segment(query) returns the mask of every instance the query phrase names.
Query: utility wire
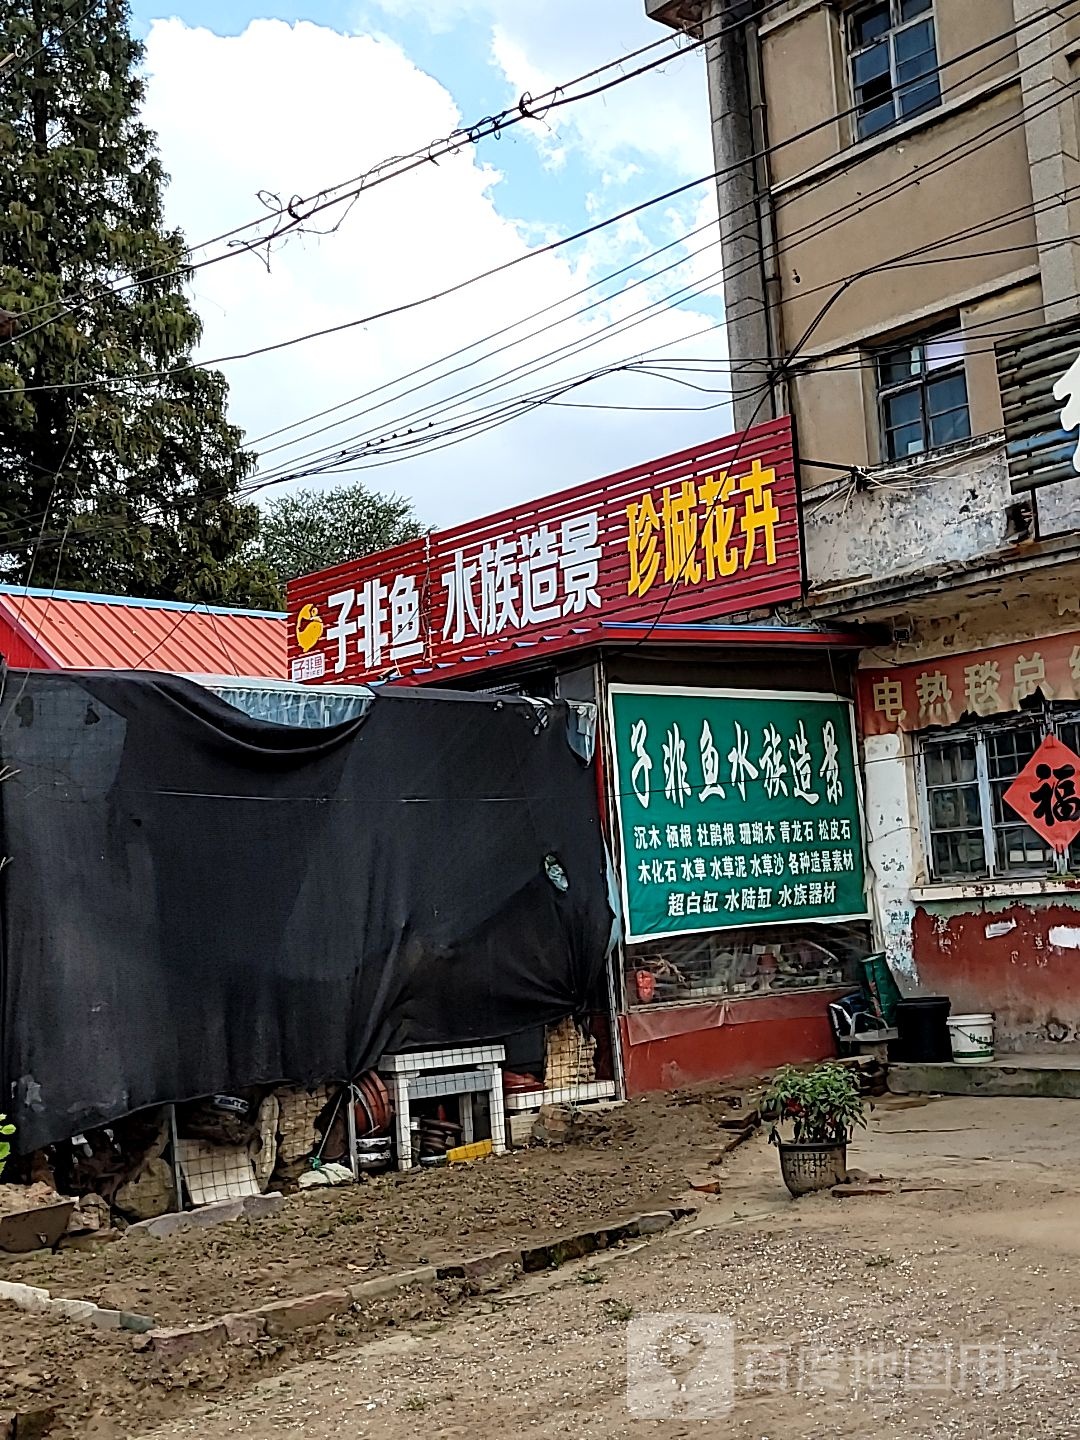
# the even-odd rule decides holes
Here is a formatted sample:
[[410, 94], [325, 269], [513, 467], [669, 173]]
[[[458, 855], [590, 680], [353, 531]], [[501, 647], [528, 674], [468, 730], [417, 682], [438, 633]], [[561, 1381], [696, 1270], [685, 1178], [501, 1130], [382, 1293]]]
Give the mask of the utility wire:
[[[181, 373], [193, 368], [208, 368], [282, 350], [310, 340], [323, 338], [408, 312], [461, 292], [479, 282], [507, 272], [528, 260], [554, 252], [622, 221], [632, 218], [658, 204], [665, 203], [728, 173], [721, 170], [678, 186], [564, 237], [559, 238], [431, 294], [361, 317], [249, 350], [202, 360], [197, 367], [193, 361], [158, 371], [149, 371], [127, 377], [104, 377], [88, 383], [105, 387], [140, 383]], [[0, 390], [0, 394], [29, 393], [44, 389], [73, 389], [72, 382], [59, 382], [50, 385]], [[808, 128], [804, 135], [833, 123], [836, 117], [831, 117]], [[790, 144], [802, 136], [793, 136], [782, 144]], [[731, 169], [742, 168], [744, 161]]]
[[[370, 397], [383, 391], [388, 387], [384, 384], [375, 390], [367, 392], [362, 396], [356, 398], [361, 399], [370, 398]], [[820, 187], [820, 185], [828, 183], [836, 177], [833, 173], [820, 179], [811, 189], [816, 189]], [[413, 389], [406, 391], [402, 394], [396, 397], [397, 399], [404, 398], [404, 396], [410, 394], [423, 387], [413, 387]], [[289, 442], [289, 444], [293, 444], [298, 443], [299, 440], [303, 438], [312, 438], [312, 434], [321, 432], [316, 431], [305, 437], [297, 437], [293, 442]], [[433, 377], [432, 381], [427, 383], [436, 383], [437, 381], [449, 377], [445, 374], [442, 376]], [[807, 190], [800, 193], [800, 198], [804, 198], [807, 194], [812, 193], [812, 190]], [[739, 269], [737, 268], [733, 271], [729, 269], [728, 274], [729, 275], [741, 273]], [[533, 332], [533, 335], [544, 333], [547, 328], [553, 328], [551, 327], [544, 327], [542, 330]], [[859, 202], [851, 202], [851, 204], [844, 208], [850, 209], [858, 205]], [[496, 354], [502, 353], [505, 349], [510, 348], [510, 346], [500, 347], [500, 351], [492, 352]], [[298, 422], [294, 422], [293, 426], [288, 428], [296, 428], [296, 426], [307, 422], [303, 421], [300, 421]], [[456, 370], [447, 373], [452, 374], [459, 373], [459, 370], [466, 367], [458, 367]], [[706, 278], [713, 279], [721, 272], [714, 272], [714, 274]], [[970, 79], [974, 77], [967, 77], [962, 83], [966, 84], [970, 83]], [[511, 342], [514, 344], [523, 343], [525, 338], [533, 338], [531, 337], [522, 337], [522, 341]], [[414, 371], [408, 376], [402, 378], [408, 379], [419, 372]], [[489, 357], [478, 357], [475, 363], [479, 363], [484, 359]], [[1000, 43], [1001, 37], [994, 37], [994, 43]], [[691, 232], [691, 236], [700, 233], [700, 230], [698, 231]], [[339, 422], [339, 424], [346, 423], [347, 418]], [[321, 418], [321, 415], [317, 416], [309, 417], [307, 418]], [[259, 437], [259, 439], [271, 438], [267, 436]], [[386, 402], [382, 404], [393, 403], [391, 400]], [[252, 444], [257, 444], [259, 440], [255, 440]], [[825, 123], [831, 123], [832, 116], [830, 117], [830, 121]], [[432, 364], [437, 364], [441, 362], [432, 362]], [[972, 229], [976, 229], [978, 227], [969, 227]], [[566, 322], [553, 322], [555, 324]], [[323, 411], [322, 414], [331, 413]], [[995, 61], [992, 63], [996, 64], [1000, 62]], [[574, 317], [566, 317], [567, 320]], [[350, 402], [343, 402], [344, 404], [348, 404]], [[898, 182], [891, 182], [894, 185]], [[447, 358], [454, 358], [452, 355]], [[834, 216], [838, 212], [833, 212]], [[790, 141], [782, 143], [791, 143]], [[484, 342], [475, 342], [479, 344]], [[362, 414], [367, 412], [358, 412]], [[280, 432], [271, 432], [275, 434]], [[755, 258], [754, 264], [757, 263]], [[819, 127], [811, 127], [815, 129]], [[703, 249], [709, 247], [701, 247]], [[352, 418], [356, 418], [355, 414]], [[740, 208], [747, 208], [745, 207], [737, 207]], [[495, 332], [498, 333], [505, 333], [503, 332]], [[337, 428], [335, 427], [327, 427], [330, 428]], [[382, 408], [380, 406], [375, 408]], [[414, 414], [418, 412], [411, 412]], [[431, 368], [430, 367], [423, 367], [425, 368]], [[792, 138], [798, 138], [797, 136]], [[685, 238], [691, 238], [689, 236]], [[700, 251], [696, 253], [702, 253]], [[645, 258], [651, 258], [650, 256]], [[658, 273], [664, 273], [663, 271]], [[487, 338], [493, 338], [492, 336]], [[341, 408], [340, 406], [336, 408]]]
[[[478, 390], [488, 393], [501, 389], [524, 369], [531, 374], [548, 367], [570, 349], [576, 354], [608, 339], [613, 331], [634, 328], [629, 322], [635, 315], [644, 315], [645, 319], [634, 322], [638, 324], [659, 316], [647, 313], [663, 305], [665, 314], [669, 303], [677, 299], [681, 304], [701, 294], [702, 290], [691, 286], [667, 295], [640, 310], [611, 323], [595, 335], [548, 353], [553, 359], [543, 357], [526, 362], [491, 382], [485, 381], [446, 400], [433, 402], [391, 422], [395, 431], [417, 416], [430, 420], [453, 409]], [[961, 231], [880, 264], [875, 269], [882, 271], [912, 263], [946, 263], [960, 259], [971, 259], [1011, 253], [1011, 247], [1002, 247], [996, 250], [967, 253], [963, 256], [942, 256], [938, 259], [915, 262], [911, 258], [944, 245], [960, 243], [971, 237], [977, 227], [969, 227]], [[303, 456], [291, 458], [270, 469], [259, 472], [261, 478], [286, 468], [295, 468], [302, 460], [331, 453], [342, 454], [340, 446], [325, 446]], [[1029, 204], [1002, 217], [994, 227], [978, 227], [982, 234], [988, 233], [988, 228], [999, 228], [1013, 224], [1017, 218], [1041, 207]], [[378, 434], [374, 429], [345, 439], [352, 440]], [[774, 357], [770, 357], [770, 363], [775, 363]], [[1028, 246], [1014, 247], [1025, 250]]]
[[[351, 206], [365, 192], [387, 181], [456, 154], [466, 145], [476, 145], [486, 138], [499, 138], [508, 129], [527, 120], [544, 120], [551, 111], [599, 96], [628, 81], [667, 65], [675, 57], [692, 53], [722, 35], [764, 15], [785, 0], [765, 0], [751, 14], [687, 44], [678, 44], [685, 35], [665, 36], [535, 97], [525, 92], [514, 105], [406, 155], [388, 158], [365, 172], [305, 197], [295, 197], [262, 215], [185, 250], [189, 256], [227, 240], [230, 247], [216, 255], [154, 275], [134, 278], [110, 289], [113, 294], [179, 277], [187, 278], [195, 271], [235, 255], [271, 246], [277, 240], [303, 228], [307, 222], [331, 208], [342, 205]], [[676, 45], [675, 49], [644, 65], [575, 95], [565, 92], [657, 49]], [[95, 297], [49, 301], [20, 313], [28, 317], [58, 303], [66, 308], [22, 334], [21, 339], [73, 312]], [[234, 237], [275, 220], [281, 222], [274, 230], [251, 241], [239, 242]]]
[[[261, 483], [257, 478], [256, 481], [252, 486], [246, 487], [249, 491], [250, 490], [258, 488], [262, 488]], [[694, 337], [680, 337], [678, 341], [672, 343], [683, 343], [687, 339]], [[988, 131], [980, 132], [986, 134], [998, 127], [994, 126], [990, 126]], [[716, 327], [706, 327], [706, 330], [712, 329]], [[993, 136], [994, 139], [1001, 138], [997, 136]], [[1060, 103], [1059, 101], [1055, 100], [1055, 103]], [[668, 347], [657, 347], [660, 348], [670, 348]], [[282, 477], [283, 479], [289, 477]], [[705, 333], [704, 331], [699, 333]], [[884, 188], [889, 188], [888, 186]], [[948, 154], [948, 152], [945, 153]], [[291, 477], [294, 478], [296, 477]]]

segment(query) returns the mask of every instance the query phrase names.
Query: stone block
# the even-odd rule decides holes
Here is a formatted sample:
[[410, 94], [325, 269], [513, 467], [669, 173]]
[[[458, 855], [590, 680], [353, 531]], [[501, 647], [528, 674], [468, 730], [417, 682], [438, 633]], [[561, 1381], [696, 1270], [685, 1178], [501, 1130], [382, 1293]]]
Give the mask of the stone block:
[[317, 1326], [348, 1310], [352, 1302], [352, 1298], [346, 1289], [323, 1292], [268, 1304], [259, 1308], [256, 1312], [265, 1322], [267, 1335], [274, 1338], [291, 1334], [300, 1330]]
[[409, 1287], [432, 1285], [443, 1273], [433, 1265], [429, 1265], [409, 1270], [372, 1278], [349, 1287], [349, 1293], [353, 1301], [360, 1303], [398, 1292]]
[[285, 1197], [280, 1191], [272, 1191], [264, 1194], [244, 1197], [242, 1204], [244, 1217], [250, 1220], [254, 1220], [271, 1217], [279, 1213], [285, 1204]]
[[31, 1313], [42, 1313], [50, 1308], [51, 1298], [47, 1290], [16, 1282], [0, 1281], [0, 1300], [7, 1300], [21, 1310]]
[[[105, 1330], [118, 1330], [122, 1328], [122, 1319], [120, 1310], [99, 1307], [95, 1307], [93, 1315], [89, 1317], [89, 1323], [95, 1328]], [[149, 1328], [153, 1328], [152, 1322]]]
[[638, 1235], [644, 1236], [659, 1233], [671, 1227], [674, 1222], [674, 1218], [670, 1211], [646, 1212], [635, 1219]]
[[217, 1320], [191, 1326], [153, 1330], [148, 1336], [153, 1352], [167, 1363], [179, 1363], [187, 1359], [219, 1350], [227, 1343], [227, 1333], [223, 1320]]
[[520, 1252], [504, 1249], [494, 1251], [441, 1265], [437, 1269], [437, 1279], [460, 1278], [479, 1279], [521, 1263]]
[[131, 1333], [140, 1334], [148, 1333], [154, 1329], [156, 1322], [153, 1317], [132, 1312], [120, 1311], [120, 1328]]
[[723, 1129], [739, 1130], [757, 1127], [761, 1121], [760, 1111], [756, 1109], [735, 1109], [724, 1115], [720, 1120], [720, 1124]]
[[57, 1298], [52, 1300], [48, 1310], [51, 1315], [83, 1324], [91, 1324], [95, 1313], [99, 1308], [93, 1302], [66, 1298]]
[[237, 1345], [253, 1346], [266, 1335], [266, 1323], [264, 1317], [256, 1311], [228, 1314], [221, 1318], [230, 1344]]
[[[56, 1408], [49, 1405], [29, 1408], [9, 1415], [0, 1416], [0, 1438], [10, 1436], [14, 1440], [39, 1440], [51, 1433], [57, 1421]], [[5, 1429], [5, 1423], [10, 1427]]]

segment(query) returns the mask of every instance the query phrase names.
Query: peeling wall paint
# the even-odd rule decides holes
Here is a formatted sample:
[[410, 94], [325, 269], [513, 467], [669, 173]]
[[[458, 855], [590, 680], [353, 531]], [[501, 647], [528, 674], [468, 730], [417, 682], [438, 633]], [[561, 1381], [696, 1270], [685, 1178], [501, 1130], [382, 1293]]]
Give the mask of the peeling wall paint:
[[1002, 937], [1018, 927], [1015, 919], [1010, 919], [1005, 921], [993, 922], [987, 925], [985, 931], [985, 936], [988, 940]]
[[1004, 1051], [1056, 1052], [1063, 1046], [1075, 1046], [1080, 1053], [1080, 922], [1080, 895], [1075, 902], [1031, 896], [1025, 900], [989, 901], [981, 905], [968, 900], [918, 905], [914, 919], [913, 942], [919, 976], [926, 989], [951, 997], [953, 1013], [994, 1013], [998, 1048]]
[[946, 460], [919, 461], [876, 471], [875, 476], [894, 481], [848, 496], [839, 522], [835, 506], [808, 507], [804, 518], [807, 571], [815, 590], [872, 577], [878, 580], [979, 559], [1007, 544], [1008, 510], [1012, 502], [1002, 444], [977, 441]]
[[912, 807], [908, 776], [909, 764], [905, 754], [906, 738], [901, 735], [867, 736], [864, 742], [864, 771], [869, 871], [873, 885], [873, 903], [880, 944], [895, 972], [913, 982], [918, 982], [912, 944], [912, 928], [915, 910], [910, 891], [915, 882], [917, 822]]

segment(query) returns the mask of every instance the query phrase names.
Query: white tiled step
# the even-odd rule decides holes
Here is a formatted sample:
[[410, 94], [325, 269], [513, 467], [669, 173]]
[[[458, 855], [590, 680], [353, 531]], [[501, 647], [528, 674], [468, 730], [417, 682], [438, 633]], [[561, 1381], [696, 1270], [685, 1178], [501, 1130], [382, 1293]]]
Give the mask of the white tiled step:
[[546, 1104], [579, 1104], [597, 1100], [612, 1099], [617, 1094], [614, 1081], [599, 1081], [590, 1083], [554, 1089], [505, 1095], [505, 1109], [511, 1113], [535, 1110]]

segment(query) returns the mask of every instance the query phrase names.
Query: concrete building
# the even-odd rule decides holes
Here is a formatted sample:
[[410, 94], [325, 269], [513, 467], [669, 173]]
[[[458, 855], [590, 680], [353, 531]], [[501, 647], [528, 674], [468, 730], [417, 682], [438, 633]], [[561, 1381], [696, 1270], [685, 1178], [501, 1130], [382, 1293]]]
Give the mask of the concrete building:
[[803, 620], [873, 627], [859, 664], [866, 813], [876, 932], [896, 968], [923, 991], [950, 994], [954, 1011], [995, 1011], [1004, 1049], [1080, 1048], [1080, 848], [1060, 845], [1061, 815], [1074, 808], [1054, 798], [1043, 837], [1003, 797], [1048, 734], [1080, 752], [1080, 468], [1074, 455], [1080, 386], [1080, 348], [1080, 2], [1068, 0], [644, 0], [654, 19], [706, 38], [737, 425], [793, 414], [798, 439], [808, 581]]

